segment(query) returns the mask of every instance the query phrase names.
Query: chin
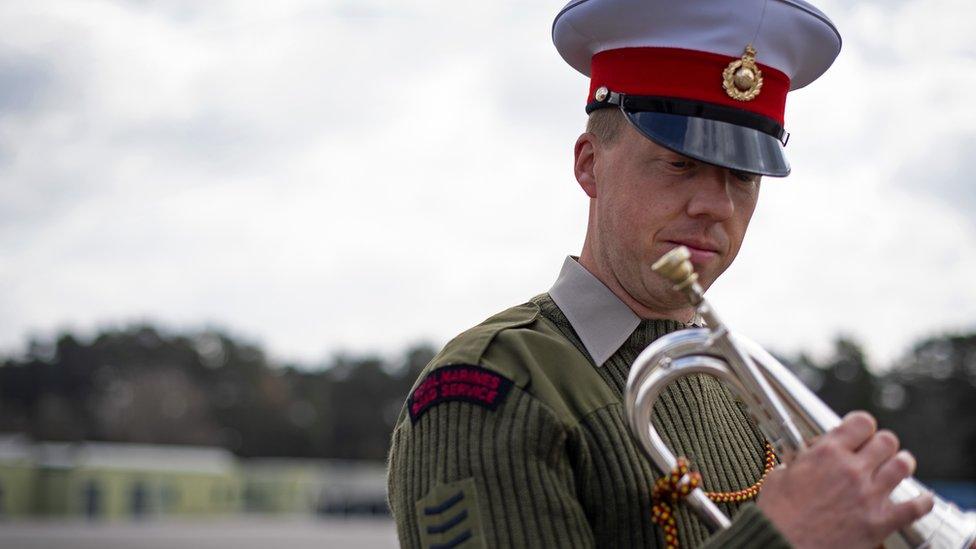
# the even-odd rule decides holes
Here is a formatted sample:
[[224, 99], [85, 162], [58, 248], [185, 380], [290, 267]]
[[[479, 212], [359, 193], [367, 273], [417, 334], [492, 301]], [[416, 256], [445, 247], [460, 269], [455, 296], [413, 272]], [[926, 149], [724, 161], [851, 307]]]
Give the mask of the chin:
[[699, 283], [705, 291], [715, 282], [725, 269], [723, 268], [719, 269], [713, 268], [702, 268], [700, 269], [696, 267], [696, 271], [699, 276]]

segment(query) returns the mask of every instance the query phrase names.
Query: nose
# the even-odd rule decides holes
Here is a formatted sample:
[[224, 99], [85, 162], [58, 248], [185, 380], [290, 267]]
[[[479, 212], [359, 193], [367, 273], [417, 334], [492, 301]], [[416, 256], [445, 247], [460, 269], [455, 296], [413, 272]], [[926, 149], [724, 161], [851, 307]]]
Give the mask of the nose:
[[730, 185], [735, 184], [729, 180], [733, 177], [728, 170], [715, 166], [708, 166], [695, 181], [691, 183], [692, 193], [687, 206], [687, 214], [694, 218], [704, 218], [716, 221], [723, 221], [730, 218], [734, 213], [734, 204], [730, 192]]

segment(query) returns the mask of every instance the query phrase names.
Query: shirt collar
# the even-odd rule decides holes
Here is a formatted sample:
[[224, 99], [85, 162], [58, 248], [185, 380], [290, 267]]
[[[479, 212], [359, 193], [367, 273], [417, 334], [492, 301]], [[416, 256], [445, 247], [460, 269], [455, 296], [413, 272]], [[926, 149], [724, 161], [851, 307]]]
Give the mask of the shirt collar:
[[626, 341], [640, 323], [640, 319], [634, 312], [597, 278], [583, 267], [574, 257], [568, 256], [555, 283], [549, 291], [549, 295], [567, 318], [597, 366], [602, 366]]

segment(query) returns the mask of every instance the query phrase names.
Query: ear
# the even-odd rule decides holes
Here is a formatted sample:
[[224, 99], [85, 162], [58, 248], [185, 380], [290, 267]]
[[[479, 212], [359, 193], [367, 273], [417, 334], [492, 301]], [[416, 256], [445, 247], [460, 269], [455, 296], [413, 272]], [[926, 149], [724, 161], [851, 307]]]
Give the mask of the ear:
[[596, 147], [598, 146], [596, 137], [590, 133], [585, 133], [580, 136], [576, 142], [574, 150], [574, 170], [577, 181], [586, 194], [591, 198], [596, 198], [597, 194], [596, 179], [594, 175]]

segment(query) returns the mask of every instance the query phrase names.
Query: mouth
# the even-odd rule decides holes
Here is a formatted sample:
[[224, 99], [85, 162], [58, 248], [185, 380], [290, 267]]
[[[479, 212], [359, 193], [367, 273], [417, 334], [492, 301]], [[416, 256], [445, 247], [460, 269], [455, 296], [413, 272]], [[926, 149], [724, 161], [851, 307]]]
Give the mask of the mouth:
[[689, 240], [667, 240], [666, 243], [675, 247], [684, 246], [690, 251], [690, 261], [694, 264], [700, 265], [715, 259], [719, 256], [719, 251], [717, 246], [708, 242]]

